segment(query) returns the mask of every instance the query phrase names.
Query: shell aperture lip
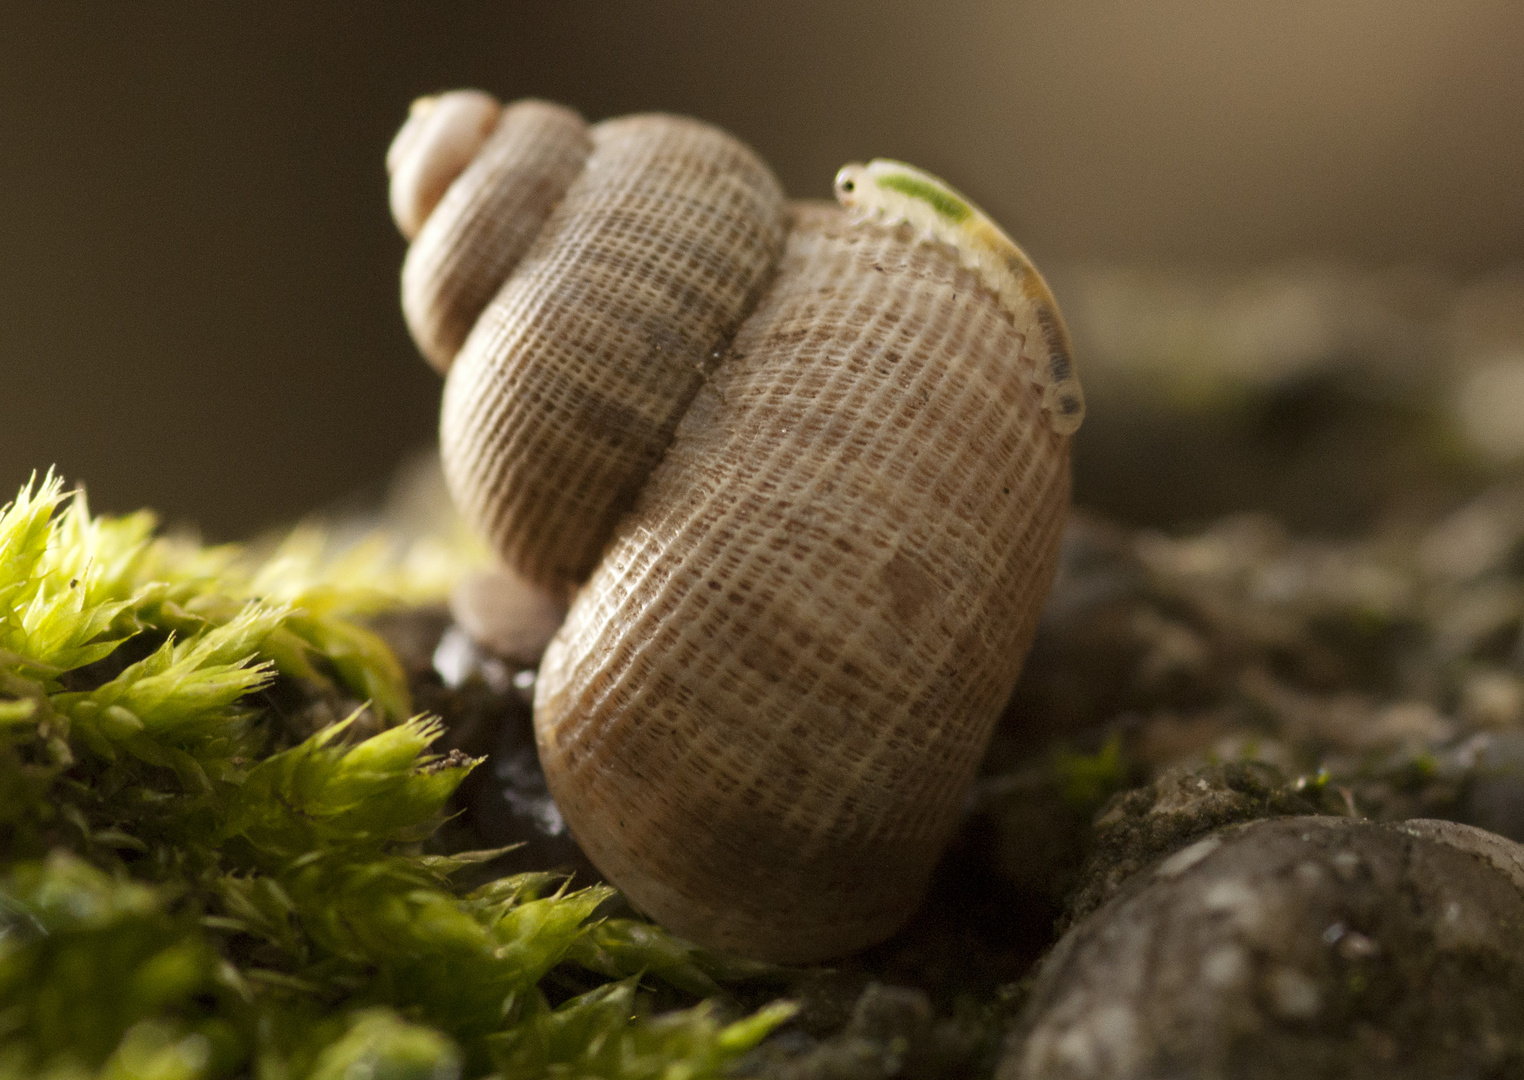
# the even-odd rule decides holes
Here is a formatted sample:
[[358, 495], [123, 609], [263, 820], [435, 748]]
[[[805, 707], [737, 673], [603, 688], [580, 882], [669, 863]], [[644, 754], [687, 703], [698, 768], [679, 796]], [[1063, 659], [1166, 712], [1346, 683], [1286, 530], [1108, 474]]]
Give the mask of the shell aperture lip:
[[964, 265], [975, 271], [996, 296], [1024, 336], [1023, 356], [1032, 364], [1032, 378], [1042, 390], [1044, 407], [1059, 435], [1072, 435], [1082, 423], [1085, 410], [1083, 393], [1075, 368], [1069, 334], [1048, 285], [1024, 251], [983, 211], [940, 178], [901, 161], [879, 158], [866, 163], [842, 166], [835, 179], [835, 195], [842, 205], [865, 219], [876, 218], [890, 224], [907, 222], [926, 239], [951, 245]]

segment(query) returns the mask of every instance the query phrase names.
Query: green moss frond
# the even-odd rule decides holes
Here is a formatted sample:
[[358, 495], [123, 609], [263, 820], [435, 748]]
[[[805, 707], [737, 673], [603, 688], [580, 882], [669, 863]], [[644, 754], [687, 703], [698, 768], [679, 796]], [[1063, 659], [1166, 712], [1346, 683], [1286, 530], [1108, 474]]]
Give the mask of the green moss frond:
[[407, 1022], [390, 1009], [378, 1008], [360, 1012], [349, 1018], [345, 1034], [325, 1047], [318, 1056], [310, 1075], [312, 1080], [354, 1080], [357, 1076], [378, 1080], [452, 1080], [460, 1075], [461, 1061], [459, 1051], [451, 1041], [432, 1028]]
[[119, 617], [128, 606], [126, 581], [143, 547], [143, 520], [125, 519], [113, 528], [92, 525], [81, 501], [53, 519], [66, 496], [60, 480], [50, 473], [39, 486], [34, 479], [0, 515], [0, 661], [14, 675], [46, 679], [105, 657], [132, 629], [119, 624]]
[[215, 1030], [218, 999], [228, 999], [228, 989], [219, 982], [219, 960], [209, 940], [186, 912], [177, 909], [168, 891], [109, 874], [60, 849], [43, 860], [14, 865], [0, 881], [0, 914], [6, 925], [0, 940], [0, 997], [5, 1049], [0, 1055], [0, 1076], [31, 1076], [44, 1069], [83, 1075], [120, 1053], [138, 1054], [143, 1033], [128, 1038], [138, 1025], [153, 1020], [160, 1030], [189, 1032], [203, 1026]]
[[[304, 529], [263, 560], [240, 548], [207, 549], [154, 536], [152, 516], [97, 517], [53, 475], [28, 483], [0, 518], [0, 1077], [267, 1078], [517, 1076], [715, 1076], [785, 1019], [785, 1006], [725, 1024], [712, 1004], [656, 1013], [639, 980], [645, 975], [700, 998], [718, 992], [718, 978], [755, 973], [706, 955], [642, 922], [598, 918], [611, 889], [569, 890], [557, 874], [523, 874], [462, 893], [451, 875], [496, 853], [422, 854], [419, 847], [441, 823], [449, 798], [477, 761], [430, 753], [440, 722], [408, 715], [406, 683], [393, 655], [361, 621], [404, 599], [438, 598], [447, 579], [436, 560], [410, 566], [381, 540], [336, 553], [318, 533]], [[295, 741], [276, 699], [339, 692], [373, 704]], [[555, 1001], [592, 980], [616, 980], [556, 1005]]]
[[709, 1003], [655, 1017], [642, 1013], [633, 979], [608, 984], [573, 999], [556, 1009], [539, 1011], [514, 1028], [492, 1038], [492, 1054], [502, 1080], [540, 1080], [546, 1078], [606, 1078], [610, 1080], [638, 1080], [719, 1074], [736, 1054], [750, 1048], [796, 1010], [788, 1003], [774, 1003], [748, 1018], [728, 1024], [721, 1023]]

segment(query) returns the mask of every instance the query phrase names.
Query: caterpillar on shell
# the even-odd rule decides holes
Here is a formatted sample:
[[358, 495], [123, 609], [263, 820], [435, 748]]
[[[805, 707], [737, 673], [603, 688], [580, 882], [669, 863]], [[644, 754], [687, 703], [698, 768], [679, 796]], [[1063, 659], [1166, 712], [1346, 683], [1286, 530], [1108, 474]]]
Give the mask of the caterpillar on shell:
[[1043, 404], [1057, 433], [1070, 436], [1081, 426], [1086, 408], [1074, 363], [1069, 335], [1047, 283], [1022, 249], [971, 201], [936, 176], [897, 160], [875, 159], [866, 164], [847, 164], [836, 175], [835, 190], [839, 202], [863, 217], [911, 224], [923, 237], [952, 246], [964, 265], [975, 271], [997, 297], [1023, 337], [1023, 355], [1033, 363], [1033, 379], [1043, 390]]

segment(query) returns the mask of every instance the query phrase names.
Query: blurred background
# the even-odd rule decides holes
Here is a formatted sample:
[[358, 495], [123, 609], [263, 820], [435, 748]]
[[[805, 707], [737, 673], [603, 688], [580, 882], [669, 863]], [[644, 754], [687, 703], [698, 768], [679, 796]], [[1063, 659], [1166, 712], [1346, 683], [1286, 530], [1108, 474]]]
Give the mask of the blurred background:
[[951, 3], [946, 0], [558, 3], [84, 5], [40, 2], [0, 3], [0, 490], [51, 464], [88, 486], [96, 509], [149, 507], [226, 540], [382, 490], [395, 468], [432, 442], [440, 385], [408, 341], [396, 300], [403, 245], [387, 215], [383, 152], [415, 95], [457, 85], [562, 100], [591, 118], [656, 108], [704, 116], [750, 141], [795, 195], [824, 197], [841, 162], [877, 155], [908, 159], [946, 177], [999, 218], [1048, 273], [1074, 330], [1092, 411], [1076, 442], [1076, 498], [1133, 521], [1175, 525], [1254, 505], [1278, 511], [1300, 527], [1339, 532], [1390, 510], [1396, 490], [1418, 502], [1524, 457], [1524, 9], [1512, 0], [1066, 0]]

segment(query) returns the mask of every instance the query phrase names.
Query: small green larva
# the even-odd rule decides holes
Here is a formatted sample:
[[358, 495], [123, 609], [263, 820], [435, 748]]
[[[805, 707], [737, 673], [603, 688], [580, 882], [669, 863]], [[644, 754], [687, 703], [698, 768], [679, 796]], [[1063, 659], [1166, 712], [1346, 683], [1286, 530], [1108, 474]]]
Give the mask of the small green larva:
[[850, 210], [890, 222], [906, 221], [929, 239], [951, 245], [995, 294], [1029, 344], [1023, 351], [1034, 364], [1033, 379], [1043, 390], [1043, 404], [1058, 434], [1072, 435], [1084, 418], [1084, 399], [1073, 361], [1069, 336], [1049, 287], [1025, 253], [982, 211], [939, 178], [907, 164], [887, 159], [876, 159], [866, 164], [846, 164], [834, 180], [837, 199]]

